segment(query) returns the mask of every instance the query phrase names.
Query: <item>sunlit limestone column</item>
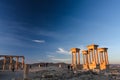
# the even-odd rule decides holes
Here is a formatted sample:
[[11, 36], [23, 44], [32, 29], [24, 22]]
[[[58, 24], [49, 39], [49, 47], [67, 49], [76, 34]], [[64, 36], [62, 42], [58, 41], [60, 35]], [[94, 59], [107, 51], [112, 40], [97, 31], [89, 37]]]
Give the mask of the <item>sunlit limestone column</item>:
[[85, 58], [83, 53], [83, 65], [85, 65]]
[[72, 66], [74, 63], [74, 56], [72, 52]]
[[82, 52], [83, 56], [83, 69], [88, 70], [89, 68], [89, 67], [88, 64], [89, 66], [88, 61], [88, 51], [87, 50], [83, 50]]
[[107, 69], [109, 64], [108, 62], [108, 58], [107, 49], [109, 48], [98, 48], [98, 50], [100, 57], [100, 69], [102, 70]]
[[100, 63], [102, 63], [102, 61], [101, 52], [99, 52], [100, 59]]
[[96, 57], [97, 53], [95, 53], [95, 49], [96, 50], [98, 49], [93, 48], [93, 55], [95, 63], [96, 65], [97, 63]]
[[99, 55], [100, 59], [100, 70], [106, 69], [106, 65], [104, 61], [103, 63], [103, 55], [104, 49], [102, 48], [98, 48]]
[[87, 46], [88, 50], [89, 63], [89, 68], [91, 69], [95, 69], [97, 66], [98, 61], [97, 58], [98, 58], [97, 55], [97, 49], [98, 45], [92, 44]]
[[90, 65], [91, 61], [89, 51], [88, 52], [88, 62]]
[[26, 58], [22, 57], [22, 68], [24, 68], [24, 59]]
[[17, 55], [16, 57], [16, 70], [18, 70], [19, 61], [19, 57]]
[[86, 63], [88, 67], [89, 69], [89, 67], [88, 64], [89, 66], [88, 57], [88, 51], [86, 49]]
[[77, 61], [76, 53], [73, 53], [74, 57], [74, 66], [76, 69]]
[[5, 70], [6, 62], [6, 56], [4, 56], [3, 66], [3, 70]]
[[[77, 69], [77, 61], [79, 66], [80, 64], [80, 49], [76, 48], [72, 48], [71, 51], [73, 57], [72, 58], [72, 64], [71, 64], [75, 70], [76, 67]], [[78, 62], [77, 59], [77, 52], [78, 54]]]
[[89, 60], [89, 64], [92, 64], [92, 58], [90, 50], [88, 48], [88, 55], [89, 59], [88, 57]]
[[80, 49], [77, 50], [78, 54], [78, 65], [80, 65]]
[[108, 51], [107, 53], [108, 48], [105, 48], [105, 52], [106, 64], [109, 65], [108, 56]]
[[9, 70], [11, 70], [12, 66], [13, 62], [12, 64], [13, 58], [14, 57], [10, 56], [10, 61]]

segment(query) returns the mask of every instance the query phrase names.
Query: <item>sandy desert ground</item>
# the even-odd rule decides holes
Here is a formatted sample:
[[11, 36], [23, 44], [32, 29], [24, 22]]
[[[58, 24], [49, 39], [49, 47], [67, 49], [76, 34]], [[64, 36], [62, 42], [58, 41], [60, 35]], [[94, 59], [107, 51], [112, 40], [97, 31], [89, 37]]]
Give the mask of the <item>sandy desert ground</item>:
[[[77, 71], [73, 71], [69, 70], [66, 68], [61, 68], [53, 66], [49, 66], [51, 67], [39, 67], [41, 68], [35, 67], [30, 69], [28, 74], [25, 76], [23, 73], [25, 72], [21, 71], [14, 71], [16, 72], [8, 71], [0, 71], [0, 80], [108, 80], [108, 77], [102, 74], [97, 74], [89, 71], [85, 71], [83, 72], [79, 70]], [[28, 79], [23, 79], [25, 77]]]

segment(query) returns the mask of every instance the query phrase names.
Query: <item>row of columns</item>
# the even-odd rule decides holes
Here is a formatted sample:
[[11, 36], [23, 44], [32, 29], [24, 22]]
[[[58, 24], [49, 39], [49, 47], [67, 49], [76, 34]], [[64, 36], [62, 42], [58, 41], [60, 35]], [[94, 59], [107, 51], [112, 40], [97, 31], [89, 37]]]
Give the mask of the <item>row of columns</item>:
[[[84, 55], [88, 57], [85, 57], [88, 59], [88, 63], [86, 64], [82, 64], [84, 65], [83, 68], [86, 69], [91, 69], [100, 68], [101, 70], [106, 69], [109, 64], [108, 60], [108, 56], [107, 49], [109, 48], [98, 48], [98, 45], [92, 44], [93, 45], [89, 45], [87, 46], [88, 50], [86, 52], [87, 55], [84, 54], [85, 51], [84, 50], [82, 54], [83, 54], [84, 57]], [[85, 58], [83, 58], [83, 59], [84, 59]]]
[[24, 58], [25, 60], [24, 56], [12, 56], [0, 55], [0, 57], [3, 57], [4, 58], [3, 63], [3, 69], [4, 71], [6, 66], [7, 60], [8, 57], [9, 59], [9, 64], [10, 62], [9, 67], [10, 71], [13, 66], [14, 68], [13, 62], [13, 58], [16, 58], [15, 68], [17, 71], [19, 64], [19, 58], [22, 58], [22, 68], [24, 68]]
[[72, 53], [72, 65], [74, 69], [77, 65], [80, 65], [80, 49], [76, 48], [73, 48], [71, 49]]
[[87, 50], [83, 50], [82, 52], [83, 56], [83, 67], [84, 69], [88, 69], [89, 68], [88, 61], [88, 51]]
[[[88, 69], [86, 70], [91, 69], [98, 69], [98, 68], [102, 70], [108, 68], [109, 63], [108, 59], [108, 55], [107, 50], [109, 48], [98, 48], [98, 45], [92, 44], [93, 45], [88, 45], [87, 48], [87, 50], [83, 50], [82, 52], [83, 56], [83, 69]], [[79, 49], [79, 56], [78, 54], [79, 60], [77, 61], [80, 61], [80, 49], [78, 48], [72, 48], [71, 50], [72, 54], [72, 64], [74, 68], [78, 68], [76, 67], [76, 63], [73, 63], [73, 60], [75, 62], [77, 58], [76, 55]], [[74, 58], [73, 56], [74, 54]]]
[[98, 53], [97, 49], [98, 45], [92, 44], [93, 45], [89, 45], [87, 46], [88, 52], [87, 57], [88, 55], [88, 60], [89, 68], [92, 69], [96, 68], [96, 64], [97, 66], [99, 64], [98, 59]]
[[101, 71], [102, 70], [106, 68], [108, 68], [109, 63], [108, 58], [108, 54], [107, 49], [109, 48], [98, 48], [99, 57], [100, 67]]

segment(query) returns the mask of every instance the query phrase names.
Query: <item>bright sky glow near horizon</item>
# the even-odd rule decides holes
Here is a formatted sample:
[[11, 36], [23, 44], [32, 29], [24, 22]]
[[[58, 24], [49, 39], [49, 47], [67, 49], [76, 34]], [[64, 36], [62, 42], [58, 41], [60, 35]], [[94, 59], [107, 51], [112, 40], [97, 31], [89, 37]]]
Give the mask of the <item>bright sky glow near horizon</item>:
[[108, 49], [109, 61], [110, 63], [119, 64], [120, 58], [120, 41], [120, 0], [0, 0], [0, 55], [24, 55], [27, 63], [42, 62], [70, 62], [71, 60], [70, 48], [75, 47], [82, 49], [82, 50], [87, 48], [85, 47], [90, 44], [98, 44], [100, 48], [101, 47], [107, 47]]

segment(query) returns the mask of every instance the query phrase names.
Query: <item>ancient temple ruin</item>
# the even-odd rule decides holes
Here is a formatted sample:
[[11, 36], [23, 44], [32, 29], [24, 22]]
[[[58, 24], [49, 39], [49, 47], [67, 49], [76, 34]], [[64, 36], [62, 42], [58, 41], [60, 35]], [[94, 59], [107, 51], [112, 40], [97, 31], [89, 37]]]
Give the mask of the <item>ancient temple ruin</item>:
[[[82, 63], [82, 69], [89, 70], [97, 69], [104, 70], [109, 68], [108, 53], [107, 52], [108, 48], [98, 48], [98, 45], [92, 44], [87, 46], [87, 50], [82, 50], [83, 60], [82, 59], [83, 63], [82, 61], [83, 65]], [[72, 57], [72, 61], [71, 65], [73, 66], [73, 69], [77, 69], [79, 67], [77, 66], [79, 64], [80, 66], [80, 49], [78, 48], [73, 48], [71, 49]], [[77, 59], [78, 56], [78, 60]], [[78, 55], [77, 54], [78, 52]], [[77, 63], [78, 61], [78, 64]]]
[[[3, 58], [2, 67], [3, 70], [6, 70], [6, 66], [7, 68], [8, 66], [10, 71], [13, 66], [14, 66], [17, 71], [18, 69], [21, 68], [23, 69], [24, 67], [24, 63], [25, 65], [24, 61], [25, 57], [23, 56], [19, 56], [5, 55], [0, 55], [0, 59]], [[22, 59], [21, 64], [22, 64], [20, 68], [19, 65], [20, 67], [19, 63], [20, 63], [19, 59]], [[13, 59], [16, 59], [14, 61], [16, 62], [14, 63], [13, 64]], [[8, 61], [8, 62], [7, 63], [7, 61]], [[9, 65], [6, 65], [7, 64]]]

